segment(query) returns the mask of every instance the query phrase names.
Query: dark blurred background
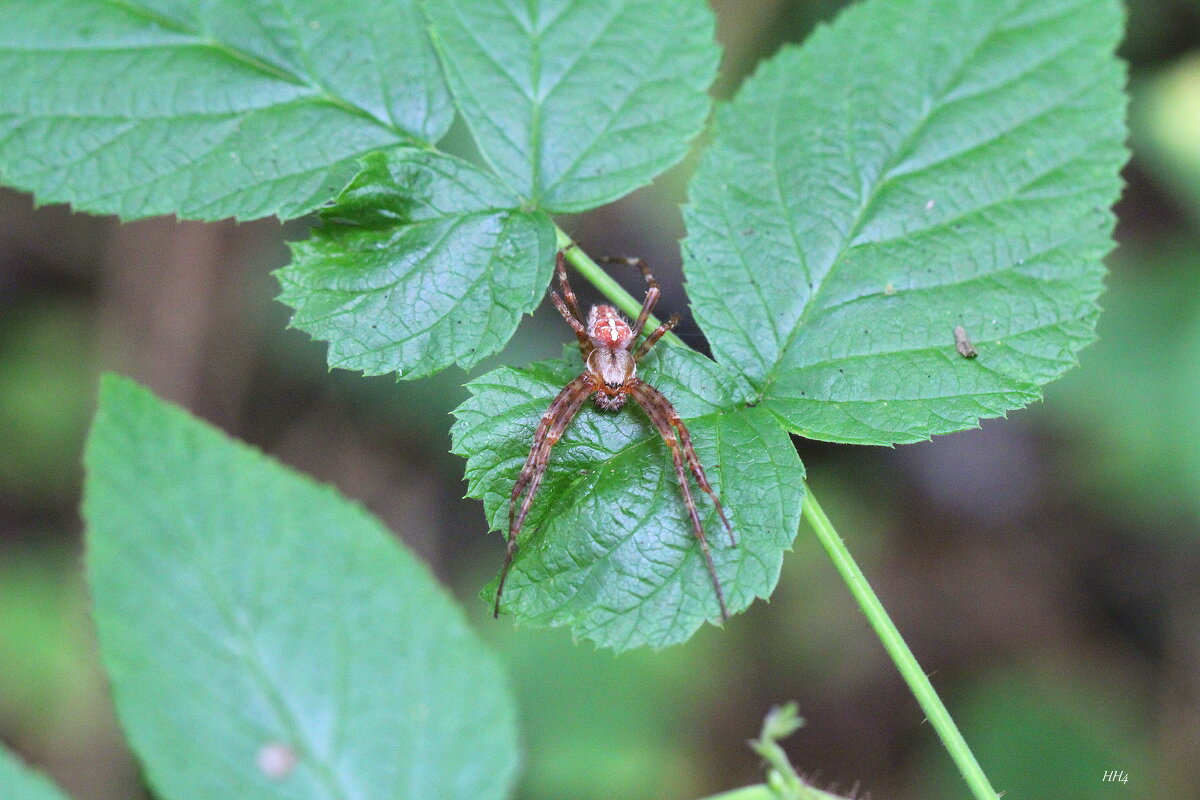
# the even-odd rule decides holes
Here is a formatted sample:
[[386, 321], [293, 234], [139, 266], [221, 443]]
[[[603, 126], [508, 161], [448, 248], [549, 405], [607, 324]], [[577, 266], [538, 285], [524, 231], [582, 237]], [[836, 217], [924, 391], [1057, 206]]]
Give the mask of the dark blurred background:
[[[0, 739], [49, 772], [76, 800], [125, 800], [147, 796], [118, 729], [95, 654], [80, 571], [80, 455], [101, 370], [119, 371], [366, 504], [429, 563], [465, 605], [478, 630], [502, 652], [519, 687], [527, 760], [520, 800], [684, 800], [761, 779], [759, 761], [745, 746], [769, 705], [796, 698], [808, 724], [786, 744], [794, 762], [820, 785], [876, 800], [966, 797], [950, 761], [810, 532], [802, 529], [775, 594], [720, 630], [707, 629], [684, 647], [614, 656], [556, 631], [515, 630], [508, 620], [493, 622], [476, 593], [501, 562], [501, 538], [487, 533], [479, 503], [463, 499], [462, 460], [449, 454], [449, 411], [465, 397], [459, 369], [413, 383], [326, 370], [323, 346], [290, 329], [270, 271], [288, 259], [285, 240], [304, 237], [304, 223], [199, 224], [157, 219], [125, 225], [55, 207], [35, 209], [29, 197], [0, 191]], [[1200, 798], [1200, 229], [1200, 0], [1133, 0], [1124, 54], [1131, 63], [1133, 145], [1099, 338], [1067, 377], [1048, 388], [1045, 402], [974, 430], [895, 450], [797, 442], [813, 486], [999, 789], [1012, 798]], [[636, 254], [647, 259], [664, 285], [664, 310], [686, 311], [677, 242], [683, 231], [678, 210], [691, 166], [687, 164], [619, 203], [560, 223], [593, 255]], [[726, 58], [717, 94], [727, 97], [760, 59], [837, 11], [834, 1], [725, 0], [716, 3]], [[500, 356], [474, 371], [556, 355], [571, 337], [551, 308], [543, 307]], [[680, 335], [701, 350], [704, 341], [688, 318]], [[1109, 770], [1125, 771], [1129, 783], [1103, 783]], [[616, 274], [636, 293], [636, 275]]]

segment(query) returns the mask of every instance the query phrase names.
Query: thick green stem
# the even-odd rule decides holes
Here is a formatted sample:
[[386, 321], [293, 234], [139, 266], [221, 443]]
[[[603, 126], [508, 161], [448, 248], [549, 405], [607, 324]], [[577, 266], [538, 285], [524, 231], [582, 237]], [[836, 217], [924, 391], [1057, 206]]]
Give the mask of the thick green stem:
[[813, 494], [809, 489], [803, 507], [803, 515], [826, 550], [886, 650], [935, 729], [977, 800], [997, 800], [997, 795], [933, 687], [838, 534]]
[[[977, 800], [997, 800], [997, 795], [930, 682], [824, 512], [809, 488], [803, 506], [803, 514], [830, 556], [839, 572], [891, 658], [941, 739]], [[567, 250], [566, 258], [574, 268], [624, 312], [636, 318], [641, 305], [579, 248]], [[566, 247], [573, 242], [559, 227], [557, 234], [559, 248]], [[668, 334], [664, 338], [679, 346], [686, 346], [676, 335]], [[759, 787], [748, 787], [746, 798], [752, 797]], [[659, 324], [651, 317], [650, 326]]]

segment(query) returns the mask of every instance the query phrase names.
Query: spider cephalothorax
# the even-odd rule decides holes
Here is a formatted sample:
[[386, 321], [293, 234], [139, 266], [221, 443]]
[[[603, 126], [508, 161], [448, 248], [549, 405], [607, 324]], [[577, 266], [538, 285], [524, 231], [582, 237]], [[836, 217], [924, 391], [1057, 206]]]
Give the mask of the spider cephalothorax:
[[[632, 326], [610, 305], [594, 305], [585, 322], [566, 275], [564, 252], [560, 251], [555, 262], [560, 291], [550, 290], [552, 302], [576, 335], [586, 370], [563, 388], [543, 415], [535, 433], [532, 447], [510, 496], [510, 524], [505, 559], [495, 600], [494, 614], [498, 616], [501, 594], [517, 548], [517, 539], [549, 462], [550, 452], [585, 401], [592, 394], [599, 409], [617, 412], [631, 396], [640, 405], [671, 451], [677, 479], [719, 603], [722, 619], [728, 619], [728, 610], [688, 480], [689, 470], [701, 489], [709, 495], [734, 547], [737, 542], [719, 499], [709, 483], [693, 447], [689, 433], [672, 405], [659, 391], [637, 377], [637, 364], [678, 321], [677, 314], [651, 332], [637, 349], [631, 353], [661, 292], [644, 261], [626, 260], [640, 269], [649, 287], [639, 314]], [[525, 497], [518, 510], [517, 503], [524, 491]]]

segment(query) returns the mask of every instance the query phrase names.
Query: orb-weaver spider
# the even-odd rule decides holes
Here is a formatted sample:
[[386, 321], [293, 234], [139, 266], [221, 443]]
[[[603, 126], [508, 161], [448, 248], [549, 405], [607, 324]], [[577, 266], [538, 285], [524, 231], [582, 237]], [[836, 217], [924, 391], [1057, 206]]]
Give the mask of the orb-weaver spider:
[[[635, 265], [642, 273], [648, 286], [641, 310], [632, 328], [613, 306], [604, 304], [593, 306], [585, 321], [566, 275], [564, 250], [557, 252], [556, 271], [561, 294], [551, 288], [551, 301], [576, 334], [586, 370], [562, 389], [542, 417], [534, 435], [533, 445], [511, 493], [508, 538], [504, 562], [494, 602], [494, 616], [498, 617], [501, 595], [517, 549], [517, 539], [547, 468], [552, 447], [557, 443], [587, 398], [593, 394], [596, 405], [607, 412], [621, 409], [629, 397], [639, 404], [672, 452], [677, 479], [720, 606], [722, 621], [730, 616], [688, 480], [688, 469], [702, 490], [710, 496], [735, 548], [737, 544], [733, 530], [695, 452], [687, 428], [664, 394], [637, 377], [637, 364], [679, 320], [676, 314], [649, 334], [637, 349], [631, 353], [660, 295], [660, 288], [646, 264], [641, 259], [607, 259]], [[525, 497], [518, 510], [517, 503], [524, 491]]]

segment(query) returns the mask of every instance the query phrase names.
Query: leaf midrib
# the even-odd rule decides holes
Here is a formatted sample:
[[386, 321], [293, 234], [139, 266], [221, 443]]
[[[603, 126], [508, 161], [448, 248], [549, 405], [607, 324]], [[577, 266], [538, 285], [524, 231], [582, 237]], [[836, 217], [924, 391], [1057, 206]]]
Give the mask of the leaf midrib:
[[208, 558], [209, 550], [189, 526], [184, 526], [189, 543], [197, 557], [194, 563], [199, 567], [215, 606], [226, 625], [241, 644], [241, 652], [233, 652], [234, 657], [246, 666], [273, 709], [290, 734], [291, 741], [285, 743], [298, 749], [302, 761], [313, 767], [313, 772], [336, 800], [350, 800], [350, 795], [341, 782], [335, 767], [320, 757], [292, 708], [269, 676], [252, 631], [238, 620], [239, 603], [228, 595], [228, 586], [219, 577]]
[[[646, 92], [652, 83], [636, 86], [622, 98], [617, 110], [606, 119], [598, 130], [592, 131], [591, 140], [575, 156], [569, 164], [563, 167], [553, 183], [541, 188], [537, 198], [552, 194], [555, 189], [563, 184], [575, 179], [573, 174], [579, 166], [592, 152], [596, 145], [611, 129], [635, 95]], [[547, 97], [564, 84], [588, 53], [592, 52], [625, 10], [627, 6], [619, 6], [613, 10], [612, 14], [598, 25], [596, 32], [586, 46], [580, 48], [580, 52], [577, 56], [559, 76], [557, 83], [546, 92]], [[644, 67], [648, 74], [654, 71], [651, 67], [658, 68], [669, 40], [663, 38], [660, 50], [653, 54], [652, 64]], [[622, 171], [631, 171], [637, 167], [631, 164]], [[639, 56], [645, 66], [646, 54], [642, 52]], [[538, 154], [539, 174], [540, 179], [540, 150]], [[540, 143], [540, 125], [538, 129]], [[660, 124], [655, 122], [646, 124]]]
[[[654, 443], [663, 441], [639, 404], [631, 403], [638, 408], [648, 429], [646, 434], [615, 451], [609, 451], [608, 457], [595, 461], [597, 465], [607, 468], [612, 462], [631, 454], [637, 449], [643, 447], [653, 447]], [[548, 501], [544, 500], [542, 518], [538, 525], [539, 529], [545, 523], [547, 514], [551, 514], [553, 502], [570, 488], [572, 495], [581, 483], [593, 475], [590, 471], [585, 474], [577, 474], [569, 478], [553, 490]], [[711, 418], [723, 417], [730, 413], [736, 413], [741, 408], [735, 407], [688, 418], [685, 422], [706, 422]], [[609, 549], [605, 554], [585, 567], [559, 572], [556, 576], [584, 570], [591, 571], [599, 560], [611, 557], [613, 549]], [[623, 544], [635, 534], [631, 533], [620, 539], [618, 543]], [[645, 517], [632, 530], [640, 530], [641, 525], [645, 523]], [[667, 470], [663, 470], [661, 476], [674, 477]], [[710, 510], [705, 515], [706, 522], [715, 512]], [[718, 431], [717, 441], [719, 446], [719, 425], [713, 425]], [[719, 492], [720, 483], [713, 488]], [[687, 558], [693, 553], [689, 547], [688, 554]], [[660, 485], [665, 478], [660, 477]], [[662, 494], [656, 490], [655, 496]], [[675, 485], [675, 481], [670, 481], [671, 485]], [[558, 611], [561, 605], [553, 609]], [[654, 511], [653, 507], [648, 515]]]
[[369, 121], [393, 133], [401, 140], [416, 139], [414, 135], [398, 127], [390, 120], [381, 119], [369, 110], [357, 105], [321, 84], [224, 42], [210, 37], [177, 19], [166, 16], [127, 0], [103, 0], [101, 1], [167, 29], [193, 38], [196, 45], [211, 48], [252, 68], [270, 77], [310, 89], [319, 97], [349, 113]]
[[[794, 324], [758, 393], [757, 402], [763, 402], [771, 386], [778, 378], [785, 354], [791, 349], [813, 308], [817, 306], [823, 290], [829, 285], [830, 277], [854, 247], [854, 242], [866, 222], [881, 191], [890, 183], [892, 170], [907, 156], [917, 138], [923, 133], [935, 111], [943, 105], [945, 98], [958, 81], [964, 70], [979, 51], [998, 31], [996, 20], [984, 36], [972, 43], [952, 70], [908, 133], [883, 162], [871, 187], [870, 194], [860, 206], [854, 220], [820, 282], [816, 284], [811, 297]], [[789, 227], [795, 238], [798, 233], [789, 219]], [[777, 122], [771, 131], [774, 136]]]
[[[605, 549], [603, 553], [584, 565], [558, 571], [551, 575], [552, 579], [574, 575], [583, 575], [583, 580], [572, 581], [570, 593], [560, 602], [532, 619], [544, 618], [561, 612], [583, 588], [584, 584], [600, 562], [610, 560], [615, 550], [629, 541], [659, 508], [652, 502], [646, 512], [625, 536], [618, 538], [613, 547]], [[586, 479], [592, 477], [592, 471], [582, 474], [578, 474], [564, 482], [552, 493], [538, 526], [539, 531], [549, 517], [554, 517], [552, 504], [560, 497], [567, 494], [575, 494], [580, 483]], [[607, 458], [597, 462], [601, 469], [609, 469], [612, 462], [641, 447], [652, 447], [654, 436], [646, 436], [627, 445]], [[690, 547], [662, 584], [654, 587], [649, 594], [639, 600], [639, 606], [656, 593], [678, 573], [693, 551]], [[654, 498], [662, 495], [662, 485], [669, 475], [665, 469], [660, 472], [659, 482], [653, 492]], [[630, 613], [633, 609], [620, 610], [609, 607], [607, 610], [616, 615]], [[542, 581], [532, 581], [527, 586], [536, 586]]]

